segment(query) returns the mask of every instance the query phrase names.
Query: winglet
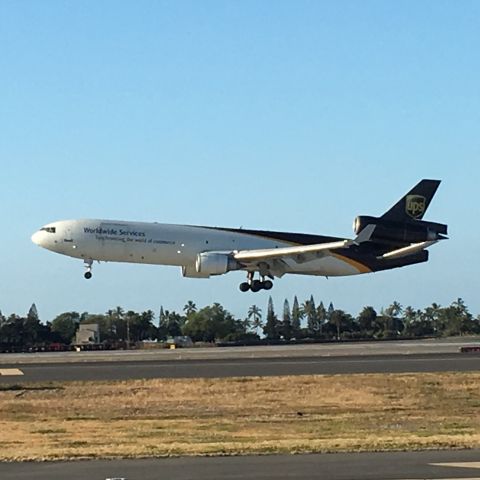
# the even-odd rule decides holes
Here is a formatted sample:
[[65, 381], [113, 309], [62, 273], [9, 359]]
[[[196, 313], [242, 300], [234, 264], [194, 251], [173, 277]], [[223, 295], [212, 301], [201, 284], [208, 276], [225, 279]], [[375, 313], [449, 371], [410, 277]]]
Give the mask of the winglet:
[[370, 241], [372, 235], [377, 225], [373, 224], [369, 224], [364, 229], [363, 228], [354, 240], [352, 240], [350, 244], [358, 245], [362, 243]]

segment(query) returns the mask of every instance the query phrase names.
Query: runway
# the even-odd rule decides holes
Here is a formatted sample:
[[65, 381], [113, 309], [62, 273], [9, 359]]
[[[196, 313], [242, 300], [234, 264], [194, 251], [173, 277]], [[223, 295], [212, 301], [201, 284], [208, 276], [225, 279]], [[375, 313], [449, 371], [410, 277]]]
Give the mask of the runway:
[[128, 480], [156, 480], [160, 478], [180, 480], [270, 480], [310, 480], [315, 478], [333, 480], [357, 480], [460, 479], [480, 480], [480, 450], [467, 450], [463, 451], [437, 451], [415, 452], [337, 454], [288, 455], [223, 457], [192, 457], [160, 459], [88, 461], [67, 462], [15, 463], [0, 463], [0, 479], [5, 480], [74, 480], [120, 478]]
[[146, 350], [5, 354], [0, 354], [0, 384], [27, 382], [119, 380], [150, 378], [175, 378], [294, 375], [319, 374], [435, 372], [440, 371], [480, 371], [480, 353], [459, 353], [461, 345], [478, 345], [478, 338], [455, 338], [437, 340], [317, 344], [221, 348], [199, 348], [168, 350]]
[[38, 363], [2, 365], [1, 371], [8, 374], [0, 374], [0, 384], [10, 383], [64, 381], [86, 381], [167, 378], [178, 378], [254, 376], [301, 375], [316, 374], [386, 373], [430, 372], [445, 371], [463, 372], [480, 370], [480, 354], [432, 354], [357, 356], [323, 357], [250, 358], [193, 360], [118, 361], [114, 362], [92, 362]]

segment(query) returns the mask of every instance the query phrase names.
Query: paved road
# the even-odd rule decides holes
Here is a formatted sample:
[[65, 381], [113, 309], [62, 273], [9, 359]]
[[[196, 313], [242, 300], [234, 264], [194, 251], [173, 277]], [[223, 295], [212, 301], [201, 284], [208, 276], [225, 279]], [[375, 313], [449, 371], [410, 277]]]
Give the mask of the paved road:
[[[459, 478], [480, 480], [480, 449], [466, 451], [446, 451], [348, 454], [323, 454], [286, 456], [226, 457], [126, 460], [29, 463], [0, 463], [0, 479], [5, 480], [103, 480], [116, 477], [131, 480], [155, 480], [164, 479], [187, 480], [309, 480], [313, 479], [344, 480], [393, 480], [416, 479], [453, 479]], [[433, 465], [447, 462], [448, 466]], [[461, 463], [469, 465], [452, 466]]]
[[253, 376], [320, 374], [374, 373], [436, 372], [441, 371], [480, 371], [480, 354], [443, 354], [358, 356], [286, 358], [249, 358], [201, 360], [175, 360], [98, 362], [76, 363], [51, 363], [2, 365], [0, 371], [0, 384], [22, 382], [120, 380], [146, 378], [176, 378]]

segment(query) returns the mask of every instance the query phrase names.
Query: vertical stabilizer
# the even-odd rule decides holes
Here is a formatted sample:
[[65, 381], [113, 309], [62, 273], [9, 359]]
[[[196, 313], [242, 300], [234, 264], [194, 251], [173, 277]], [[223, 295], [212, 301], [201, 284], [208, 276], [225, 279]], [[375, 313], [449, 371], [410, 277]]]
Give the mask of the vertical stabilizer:
[[399, 221], [418, 220], [422, 219], [437, 189], [441, 182], [438, 180], [423, 179], [414, 187], [380, 218], [387, 220]]

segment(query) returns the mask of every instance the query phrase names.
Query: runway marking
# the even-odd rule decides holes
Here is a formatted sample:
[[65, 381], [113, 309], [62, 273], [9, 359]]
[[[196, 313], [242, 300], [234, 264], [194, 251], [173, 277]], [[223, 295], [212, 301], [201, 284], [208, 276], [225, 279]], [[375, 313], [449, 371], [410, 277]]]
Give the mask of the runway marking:
[[469, 468], [480, 469], [480, 462], [452, 462], [450, 463], [430, 463], [429, 465], [435, 466], [448, 467], [465, 468]]
[[[463, 477], [447, 478], [443, 478], [423, 477], [422, 475], [421, 480], [480, 480], [480, 478], [478, 477]], [[401, 479], [404, 480], [419, 480], [418, 478], [416, 479]]]
[[[157, 363], [148, 361], [125, 365], [120, 362], [112, 362], [107, 365], [108, 367], [137, 368], [151, 367], [160, 368], [182, 368], [203, 367], [215, 366], [219, 367], [228, 366], [236, 366], [257, 367], [260, 362], [262, 367], [263, 365], [294, 366], [329, 366], [333, 364], [340, 364], [345, 365], [350, 364], [357, 365], [382, 363], [385, 359], [360, 359], [350, 360], [345, 357], [340, 357], [330, 358], [328, 362], [322, 362], [322, 357], [311, 360], [281, 360], [265, 358], [258, 358], [235, 359], [223, 361], [219, 359], [207, 360], [185, 359], [178, 359], [165, 361], [161, 360]], [[68, 368], [95, 369], [107, 367], [103, 364], [100, 365], [96, 362], [72, 362], [63, 365]], [[428, 358], [415, 359], [411, 358], [403, 358], [399, 359], [389, 359], [397, 363], [430, 363], [433, 361]], [[34, 363], [24, 366], [28, 368], [56, 367], [57, 363]], [[456, 362], [465, 362], [470, 363], [471, 357], [454, 358]], [[450, 358], [436, 358], [434, 362], [451, 362]]]
[[11, 369], [0, 369], [0, 376], [20, 376], [24, 375], [24, 374], [21, 369], [13, 368]]
[[[294, 360], [288, 361], [277, 361], [276, 359], [260, 358], [256, 358], [252, 360], [258, 360], [267, 365], [315, 365], [331, 365], [332, 363], [351, 364], [361, 364], [380, 363], [384, 361], [384, 359], [369, 359], [345, 360], [346, 357], [336, 357], [333, 361], [326, 363], [321, 362], [321, 357], [318, 358], [311, 361], [298, 361]], [[236, 366], [240, 365], [253, 366], [257, 366], [258, 362], [252, 362], [251, 359], [239, 359], [236, 361], [229, 361], [223, 362], [219, 361], [214, 363], [215, 366]], [[178, 359], [182, 361], [188, 360], [192, 364], [176, 364], [174, 359], [171, 365], [164, 363], [160, 365], [154, 365], [160, 367], [169, 367], [174, 364], [176, 368], [182, 366], [190, 368], [193, 366], [210, 366], [213, 364], [204, 362], [187, 359]], [[414, 363], [416, 362], [429, 363], [433, 362], [430, 358], [422, 359], [401, 358], [403, 359], [390, 359], [390, 361], [396, 361], [404, 363]], [[447, 358], [436, 358], [434, 362], [451, 362], [451, 359]], [[462, 357], [460, 358], [455, 358], [455, 361], [462, 361], [464, 360], [469, 362], [472, 358]], [[242, 360], [247, 360], [246, 362], [242, 362]]]

